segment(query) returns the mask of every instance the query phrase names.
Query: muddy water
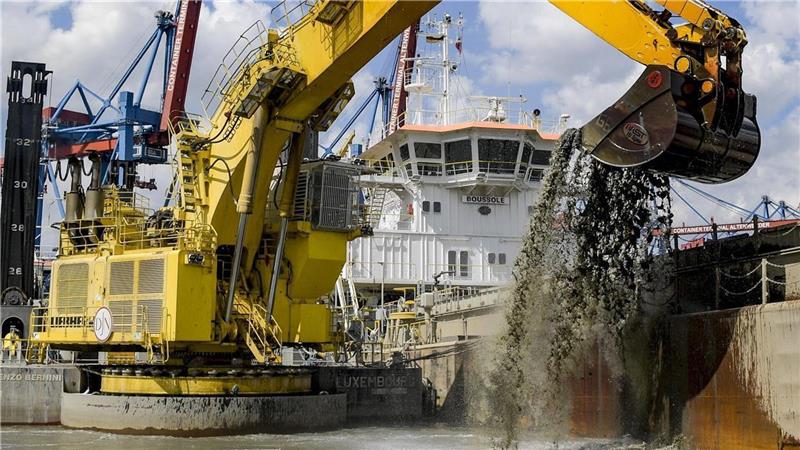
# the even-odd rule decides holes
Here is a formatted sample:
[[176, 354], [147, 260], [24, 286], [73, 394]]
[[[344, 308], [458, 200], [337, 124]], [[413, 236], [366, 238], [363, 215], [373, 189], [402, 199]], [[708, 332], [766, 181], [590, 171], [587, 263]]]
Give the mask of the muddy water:
[[[173, 449], [187, 450], [268, 449], [304, 450], [395, 449], [482, 449], [491, 447], [488, 433], [480, 430], [439, 426], [393, 427], [365, 427], [318, 433], [304, 433], [288, 435], [261, 434], [221, 437], [185, 438], [170, 437], [117, 435], [97, 432], [67, 429], [59, 426], [3, 426], [0, 430], [0, 446], [4, 449], [63, 449], [67, 450], [120, 449], [160, 450]], [[619, 440], [566, 440], [556, 444], [545, 439], [522, 435], [519, 448], [532, 450], [559, 449], [601, 449], [624, 448], [635, 442]]]
[[499, 341], [488, 400], [498, 432], [497, 447], [512, 447], [520, 428], [530, 428], [550, 433], [557, 439], [568, 432], [571, 400], [567, 380], [587, 357], [587, 352], [599, 345], [615, 377], [621, 377], [632, 363], [626, 356], [625, 340], [645, 335], [639, 295], [644, 285], [643, 280], [651, 278], [646, 228], [656, 226], [666, 230], [671, 220], [668, 178], [635, 169], [619, 169], [606, 166], [581, 153], [579, 130], [568, 130], [551, 156], [550, 166], [514, 271], [515, 287], [507, 309], [507, 329]]

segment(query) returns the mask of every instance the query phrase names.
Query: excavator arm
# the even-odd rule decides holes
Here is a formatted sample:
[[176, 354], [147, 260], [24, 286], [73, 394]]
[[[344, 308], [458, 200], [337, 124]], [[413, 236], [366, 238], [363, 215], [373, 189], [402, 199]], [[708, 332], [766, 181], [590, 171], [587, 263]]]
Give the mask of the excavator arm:
[[[586, 1], [550, 0], [556, 7], [632, 59], [647, 66], [643, 74], [623, 97], [583, 127], [583, 146], [585, 151], [607, 164], [623, 167], [641, 166], [670, 175], [708, 183], [726, 182], [743, 175], [753, 164], [759, 152], [760, 134], [755, 117], [756, 99], [742, 90], [741, 53], [747, 43], [746, 34], [738, 22], [700, 0], [655, 0], [666, 9], [657, 11], [641, 0]], [[674, 16], [686, 20], [683, 24], [673, 25]]]

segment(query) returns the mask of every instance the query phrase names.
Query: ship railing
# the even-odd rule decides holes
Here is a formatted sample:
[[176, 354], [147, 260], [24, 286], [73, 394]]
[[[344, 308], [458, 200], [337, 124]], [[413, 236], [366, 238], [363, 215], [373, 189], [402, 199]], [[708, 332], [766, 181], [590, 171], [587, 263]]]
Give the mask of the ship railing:
[[[87, 341], [94, 338], [94, 318], [98, 310], [104, 306], [91, 307], [81, 306], [50, 306], [46, 307], [33, 308], [31, 315], [31, 334], [33, 342], [46, 343], [60, 339], [74, 339], [75, 335], [70, 331], [78, 329], [80, 338]], [[114, 342], [136, 343], [145, 345], [151, 336], [147, 318], [147, 307], [143, 305], [138, 305], [128, 311], [112, 308], [112, 338]], [[162, 312], [162, 318], [166, 315]]]
[[426, 274], [431, 277], [435, 274], [442, 272], [454, 272], [452, 273], [443, 273], [443, 280], [447, 280], [455, 282], [461, 282], [465, 281], [499, 283], [510, 281], [513, 269], [513, 265], [509, 264], [467, 264], [431, 263], [426, 266]]
[[[713, 273], [714, 285], [713, 289], [714, 299], [714, 307], [719, 308], [724, 304], [741, 306], [759, 304], [764, 305], [771, 303], [797, 299], [800, 295], [800, 280], [792, 279], [789, 267], [796, 268], [799, 264], [786, 257], [797, 253], [797, 249], [785, 250], [771, 259], [766, 257], [760, 256], [738, 259], [735, 264], [721, 264], [714, 266]], [[662, 297], [677, 295], [674, 288], [671, 293], [668, 289], [661, 289], [657, 286], [648, 286], [645, 291], [661, 303], [667, 303]], [[697, 270], [697, 266], [680, 269], [679, 274]], [[768, 239], [776, 237], [776, 235], [762, 234], [760, 239]], [[791, 233], [794, 228], [784, 232], [784, 235]]]
[[490, 175], [506, 175], [515, 176], [517, 168], [517, 161], [479, 160], [466, 160], [464, 161], [457, 161], [444, 163], [444, 173], [447, 175], [457, 175], [474, 172], [478, 173], [482, 173]]
[[405, 174], [405, 179], [417, 176], [451, 176], [476, 173], [491, 177], [514, 178], [518, 176], [524, 177], [531, 165], [527, 162], [506, 161], [490, 160], [470, 160], [453, 161], [444, 163], [435, 161], [416, 161], [410, 160], [402, 164], [402, 170], [394, 170], [398, 168], [392, 163], [391, 169], [387, 166], [380, 166], [381, 162], [372, 162], [382, 173], [378, 174], [401, 178]]
[[478, 172], [481, 173], [504, 175], [515, 175], [517, 165], [516, 161], [508, 161], [486, 160], [478, 160]]
[[418, 280], [417, 267], [414, 262], [377, 262], [370, 261], [366, 262], [349, 262], [346, 268], [347, 278], [360, 281], [369, 280], [375, 283], [379, 283], [389, 280], [393, 282], [398, 279], [403, 280], [410, 280], [414, 281]]
[[434, 306], [442, 308], [444, 312], [454, 310], [456, 305], [460, 304], [462, 301], [469, 300], [472, 305], [481, 306], [490, 306], [497, 302], [490, 301], [490, 297], [496, 296], [500, 293], [507, 291], [509, 287], [499, 286], [495, 287], [481, 289], [477, 288], [467, 288], [453, 287], [437, 290], [434, 294]]
[[[512, 111], [503, 121], [486, 120], [491, 108], [469, 107], [451, 110], [446, 122], [442, 113], [437, 109], [410, 109], [400, 114], [370, 136], [370, 141], [377, 142], [389, 135], [391, 130], [397, 130], [409, 125], [420, 126], [443, 127], [448, 125], [453, 125], [471, 122], [485, 122], [489, 124], [495, 123], [528, 127], [540, 133], [560, 135], [566, 128], [565, 120], [549, 119], [542, 119], [528, 111], [520, 110]], [[516, 116], [516, 120], [511, 119]]]
[[402, 231], [409, 230], [414, 221], [414, 215], [406, 213], [388, 213], [382, 212], [378, 221], [374, 228], [376, 230], [397, 230]]

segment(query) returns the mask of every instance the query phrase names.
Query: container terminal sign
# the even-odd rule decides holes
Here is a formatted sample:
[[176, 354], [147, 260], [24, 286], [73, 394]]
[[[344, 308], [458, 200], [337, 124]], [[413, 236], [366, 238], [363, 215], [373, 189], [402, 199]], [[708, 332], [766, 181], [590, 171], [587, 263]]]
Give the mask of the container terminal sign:
[[509, 197], [488, 196], [476, 195], [462, 195], [462, 202], [467, 204], [508, 205], [509, 203]]

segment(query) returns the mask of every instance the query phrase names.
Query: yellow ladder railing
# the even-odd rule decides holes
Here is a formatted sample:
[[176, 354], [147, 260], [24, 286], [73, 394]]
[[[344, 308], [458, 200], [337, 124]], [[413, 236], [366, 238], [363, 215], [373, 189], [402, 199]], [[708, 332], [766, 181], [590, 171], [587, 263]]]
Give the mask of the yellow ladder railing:
[[268, 324], [267, 312], [265, 306], [255, 303], [250, 305], [248, 316], [248, 331], [245, 340], [255, 359], [260, 363], [271, 362], [276, 360], [277, 356], [273, 350], [275, 348], [280, 349], [282, 345], [281, 339], [282, 331], [280, 327], [276, 322], [272, 321]]

